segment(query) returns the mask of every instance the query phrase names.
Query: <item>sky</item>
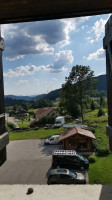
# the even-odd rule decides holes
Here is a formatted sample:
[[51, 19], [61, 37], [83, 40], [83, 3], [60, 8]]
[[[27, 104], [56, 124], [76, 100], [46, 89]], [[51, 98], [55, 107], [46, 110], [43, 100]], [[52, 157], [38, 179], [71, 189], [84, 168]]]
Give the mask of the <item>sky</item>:
[[78, 65], [90, 66], [90, 69], [94, 71], [94, 75], [97, 76], [106, 73], [106, 69], [105, 50], [103, 50], [103, 38], [105, 34], [105, 25], [110, 16], [109, 14], [86, 17], [64, 19], [32, 22], [2, 25], [1, 28], [2, 36], [5, 41], [5, 49], [3, 52], [3, 60], [4, 82], [4, 87], [5, 95], [21, 95], [26, 96], [37, 95], [49, 92], [56, 89], [61, 88], [62, 84], [65, 83], [65, 77], [68, 77], [71, 70], [73, 66]]

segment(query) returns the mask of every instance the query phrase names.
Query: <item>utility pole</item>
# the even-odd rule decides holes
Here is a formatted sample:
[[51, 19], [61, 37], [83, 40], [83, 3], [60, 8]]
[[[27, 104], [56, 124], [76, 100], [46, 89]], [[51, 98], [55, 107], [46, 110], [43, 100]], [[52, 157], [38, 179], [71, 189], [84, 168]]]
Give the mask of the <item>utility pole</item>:
[[3, 72], [2, 57], [2, 52], [4, 49], [4, 40], [1, 36], [1, 26], [0, 29], [0, 167], [6, 160], [6, 146], [9, 142], [9, 138], [8, 133], [5, 133], [5, 114], [4, 99], [4, 91], [3, 76]]

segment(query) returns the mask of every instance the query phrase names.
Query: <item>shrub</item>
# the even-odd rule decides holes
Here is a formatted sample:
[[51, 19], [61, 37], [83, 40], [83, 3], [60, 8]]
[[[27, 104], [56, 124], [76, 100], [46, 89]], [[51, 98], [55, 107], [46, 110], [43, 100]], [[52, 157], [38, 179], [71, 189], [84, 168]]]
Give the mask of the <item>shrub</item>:
[[101, 157], [106, 156], [110, 154], [110, 152], [108, 148], [97, 148], [96, 151], [98, 156], [100, 157], [101, 155]]
[[95, 156], [92, 155], [88, 157], [89, 162], [91, 163], [95, 163], [96, 161]]
[[93, 128], [91, 128], [91, 132], [94, 133], [95, 133], [95, 129]]
[[96, 150], [97, 157], [98, 155], [100, 157], [101, 155], [101, 157], [109, 155], [110, 153], [109, 147], [108, 147], [104, 145], [102, 145], [100, 141], [101, 141], [101, 138], [97, 138], [97, 140], [92, 142], [94, 143], [93, 144]]
[[7, 125], [8, 128], [12, 130], [14, 130], [16, 128], [15, 124], [14, 124], [10, 122], [8, 122]]
[[97, 116], [98, 117], [99, 117], [105, 114], [105, 112], [101, 109], [99, 109]]
[[9, 127], [7, 126], [5, 126], [5, 132], [8, 132], [9, 131]]
[[31, 117], [35, 118], [35, 113], [33, 111], [29, 111], [29, 116], [33, 116]]
[[12, 117], [16, 116], [15, 115], [15, 111], [13, 110], [9, 112], [9, 116]]

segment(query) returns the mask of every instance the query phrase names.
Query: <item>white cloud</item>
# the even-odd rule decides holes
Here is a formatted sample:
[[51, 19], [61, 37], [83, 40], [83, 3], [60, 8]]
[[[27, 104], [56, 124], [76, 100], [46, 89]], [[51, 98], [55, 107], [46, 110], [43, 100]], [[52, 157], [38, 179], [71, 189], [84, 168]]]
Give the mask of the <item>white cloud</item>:
[[89, 56], [87, 58], [87, 60], [94, 60], [92, 59], [97, 60], [104, 60], [105, 58], [105, 50], [102, 48], [98, 49], [96, 52], [89, 54]]
[[43, 21], [22, 23], [10, 25], [2, 25], [2, 35], [4, 38], [6, 47], [4, 53], [5, 58], [6, 58], [11, 61], [22, 58], [26, 55], [33, 54], [40, 54], [53, 55], [54, 51], [54, 49], [53, 45], [57, 44], [61, 47], [70, 44], [70, 33], [71, 31], [75, 31], [75, 32], [79, 31], [79, 26], [82, 25], [84, 29], [87, 26], [83, 23], [88, 20], [91, 17], [80, 17], [82, 18], [62, 19], [61, 20]]
[[93, 38], [92, 40], [91, 38], [90, 43], [93, 44], [94, 42]]
[[94, 39], [91, 38], [93, 37], [87, 37], [86, 39], [88, 43], [94, 44], [92, 43], [94, 43]]
[[50, 67], [53, 69], [52, 72], [63, 72], [67, 71], [67, 66], [72, 64], [74, 59], [73, 55], [71, 54], [73, 53], [72, 50], [61, 50], [63, 51], [59, 51], [58, 53], [55, 53], [54, 58], [54, 65], [53, 63]]
[[83, 59], [86, 59], [86, 56], [83, 56]]
[[54, 63], [55, 67], [56, 65], [61, 66], [59, 65], [64, 66], [67, 64], [72, 64], [74, 59], [72, 53], [73, 53], [72, 50], [61, 50], [63, 51], [59, 51], [57, 54], [56, 52], [54, 57], [55, 61], [55, 65]]
[[81, 27], [83, 31], [84, 30], [88, 27], [88, 26], [89, 25], [84, 25]]
[[53, 81], [57, 81], [59, 79], [55, 78], [52, 78]]
[[105, 25], [107, 21], [108, 20], [103, 20], [102, 18], [98, 21], [96, 21], [92, 29], [94, 32], [96, 38], [96, 42], [97, 41], [103, 38], [104, 35]]
[[105, 21], [103, 18], [101, 18], [95, 22], [94, 25], [94, 26], [86, 33], [90, 35], [91, 33], [91, 36], [85, 39], [91, 44], [95, 43], [93, 42], [98, 42], [98, 41], [103, 39], [105, 31], [105, 25], [108, 19], [108, 17]]
[[23, 84], [28, 82], [28, 80], [19, 80], [19, 83]]
[[10, 77], [10, 78], [15, 77], [24, 76], [24, 73], [20, 72], [21, 71], [9, 69], [7, 73], [6, 71], [4, 74], [4, 77], [7, 77], [5, 78]]
[[9, 78], [23, 76], [27, 75], [31, 75], [38, 71], [46, 71], [55, 72], [53, 73], [58, 72], [65, 72], [67, 70], [67, 66], [73, 63], [74, 57], [73, 59], [72, 51], [70, 50], [65, 50], [61, 51], [57, 52], [59, 53], [55, 53], [54, 58], [54, 64], [44, 65], [37, 66], [32, 64], [27, 65], [23, 66], [16, 67], [15, 70], [9, 69], [7, 70], [9, 71], [4, 73], [4, 77], [11, 77]]
[[[65, 25], [64, 30], [65, 36], [65, 40], [61, 41], [60, 43], [61, 47], [66, 46], [64, 45], [69, 45], [70, 44], [70, 40], [69, 33], [72, 31], [78, 32], [80, 29], [79, 30], [79, 25], [83, 24], [83, 23], [91, 18], [92, 17], [81, 17], [79, 18], [80, 17], [77, 18], [63, 19], [60, 21], [63, 22]], [[84, 25], [80, 28], [84, 29], [88, 26], [86, 25]]]
[[34, 83], [39, 86], [39, 80], [38, 79], [34, 79]]

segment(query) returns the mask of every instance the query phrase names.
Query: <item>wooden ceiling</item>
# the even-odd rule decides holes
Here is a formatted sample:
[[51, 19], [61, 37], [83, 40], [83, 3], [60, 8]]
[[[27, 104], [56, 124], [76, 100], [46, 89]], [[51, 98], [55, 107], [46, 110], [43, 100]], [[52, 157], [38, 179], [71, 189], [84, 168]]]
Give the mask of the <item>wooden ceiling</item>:
[[21, 22], [30, 21], [45, 20], [54, 19], [65, 18], [83, 16], [102, 14], [107, 13], [111, 13], [112, 11], [112, 0], [0, 0], [0, 9], [1, 7], [0, 14], [0, 24], [11, 23]]

